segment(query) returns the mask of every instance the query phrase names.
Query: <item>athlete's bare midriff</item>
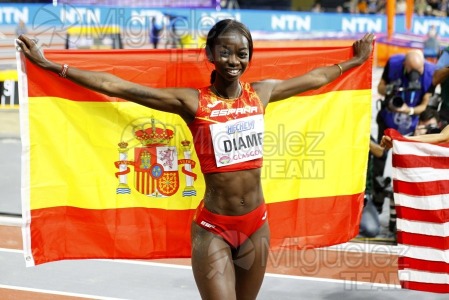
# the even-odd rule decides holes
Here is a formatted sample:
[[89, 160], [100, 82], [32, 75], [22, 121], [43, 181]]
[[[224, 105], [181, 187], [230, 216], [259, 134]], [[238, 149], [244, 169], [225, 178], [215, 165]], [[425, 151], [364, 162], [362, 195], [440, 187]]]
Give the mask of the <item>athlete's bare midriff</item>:
[[210, 173], [204, 175], [206, 185], [206, 189], [204, 199], [205, 207], [211, 212], [223, 215], [243, 215], [255, 209], [264, 201], [260, 177], [261, 179], [261, 168], [254, 169], [231, 172], [217, 173]]

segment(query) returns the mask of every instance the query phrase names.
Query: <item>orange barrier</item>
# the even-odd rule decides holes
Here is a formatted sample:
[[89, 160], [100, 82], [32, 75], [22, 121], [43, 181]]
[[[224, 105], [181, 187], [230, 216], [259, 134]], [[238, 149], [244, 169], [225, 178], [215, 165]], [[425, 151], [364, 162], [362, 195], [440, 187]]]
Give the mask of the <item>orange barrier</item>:
[[408, 47], [404, 47], [388, 44], [381, 43], [377, 43], [376, 46], [377, 49], [376, 64], [379, 67], [384, 67], [389, 57], [396, 54], [405, 54], [413, 48]]

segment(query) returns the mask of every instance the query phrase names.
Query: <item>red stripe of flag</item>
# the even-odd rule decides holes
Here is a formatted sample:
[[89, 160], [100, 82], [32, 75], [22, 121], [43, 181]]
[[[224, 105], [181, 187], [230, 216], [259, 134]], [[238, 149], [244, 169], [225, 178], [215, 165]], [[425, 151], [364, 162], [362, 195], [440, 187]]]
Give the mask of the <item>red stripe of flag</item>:
[[[30, 228], [33, 245], [32, 251], [36, 264], [65, 259], [108, 258], [133, 258], [138, 257], [145, 258], [190, 257], [190, 228], [184, 225], [190, 223], [196, 210], [171, 210], [148, 208], [95, 209], [96, 210], [65, 206], [31, 210], [31, 216], [32, 220]], [[176, 236], [176, 240], [169, 239], [170, 236]], [[48, 243], [49, 238], [55, 243]], [[134, 239], [130, 242], [129, 236]]]
[[[270, 245], [272, 250], [289, 248], [294, 249], [306, 249], [312, 247], [322, 247], [336, 244], [339, 239], [341, 240], [344, 235], [348, 240], [358, 235], [358, 228], [353, 228], [351, 224], [358, 223], [360, 219], [363, 203], [363, 193], [351, 195], [334, 196], [305, 199], [297, 199], [283, 202], [271, 203], [267, 205], [268, 215], [271, 231]], [[292, 218], [291, 215], [296, 213], [306, 216], [303, 218]], [[330, 225], [336, 229], [330, 234], [327, 229]], [[327, 237], [327, 244], [322, 242], [323, 235]], [[321, 222], [311, 222], [318, 218]], [[307, 214], [302, 212], [315, 212], [312, 214]], [[350, 209], [350, 213], [348, 217], [348, 209]], [[328, 218], [332, 213], [332, 219]]]
[[402, 288], [407, 289], [423, 291], [438, 293], [449, 293], [449, 285], [447, 284], [438, 284], [426, 283], [407, 281], [401, 281], [401, 284]]
[[443, 194], [449, 194], [449, 180], [440, 180], [425, 182], [407, 182], [395, 179], [393, 181], [393, 188], [396, 193], [400, 193], [408, 195], [421, 196], [429, 196]]
[[[190, 257], [190, 227], [184, 225], [192, 222], [195, 209], [181, 210], [171, 210], [139, 207], [110, 209], [88, 209], [63, 206], [31, 210], [32, 221], [30, 226], [33, 256], [36, 265], [52, 261], [64, 259], [107, 258], [152, 258]], [[303, 248], [328, 246], [340, 243], [343, 239], [348, 240], [358, 235], [358, 228], [352, 225], [360, 219], [363, 194], [361, 194], [294, 200], [267, 204], [268, 216], [271, 227], [270, 248], [274, 251], [290, 248]], [[300, 213], [319, 210], [323, 213], [317, 218], [317, 214], [304, 215], [301, 219], [291, 218], [292, 213]], [[354, 202], [360, 203], [360, 207], [352, 209], [348, 217], [348, 207], [353, 207]], [[325, 229], [331, 226], [337, 229], [330, 233]], [[334, 213], [332, 218], [328, 218], [330, 212]], [[321, 222], [312, 222], [319, 218]], [[48, 239], [56, 243], [47, 243]], [[132, 235], [133, 241], [128, 240]]]
[[436, 236], [432, 236], [423, 234], [411, 233], [403, 231], [397, 231], [397, 237], [398, 243], [406, 245], [426, 247], [429, 247], [442, 250], [449, 250], [449, 237]]
[[424, 167], [438, 169], [447, 169], [449, 166], [449, 157], [431, 156], [427, 156], [409, 155], [403, 154], [401, 155], [394, 155], [392, 158], [392, 163], [393, 167], [400, 168], [420, 168]]
[[[193, 49], [147, 50], [130, 50], [100, 50], [68, 52], [64, 50], [46, 50], [45, 55], [48, 59], [75, 67], [80, 66], [87, 70], [108, 72], [136, 83], [158, 88], [179, 86], [197, 88], [208, 85], [213, 67], [206, 58], [204, 49]], [[251, 67], [244, 74], [242, 80], [248, 82], [254, 82], [266, 77], [266, 74], [274, 74], [272, 78], [285, 79], [289, 78], [294, 74], [305, 73], [325, 61], [329, 64], [340, 62], [352, 56], [352, 47], [343, 47], [338, 49], [320, 48], [307, 49], [289, 48], [258, 48], [254, 54]], [[58, 75], [39, 68], [26, 60], [26, 65], [28, 78], [33, 78], [29, 85], [29, 97], [51, 96], [76, 101], [102, 102], [123, 101], [117, 98], [111, 98], [81, 87], [68, 80], [58, 80]], [[372, 72], [363, 70], [371, 70], [371, 61], [348, 71], [338, 79], [318, 89], [306, 92], [301, 95], [317, 95], [338, 90], [363, 90], [371, 88]], [[91, 56], [95, 55], [95, 59], [88, 60], [82, 55], [87, 53]], [[46, 88], [51, 81], [51, 89]], [[111, 61], [118, 63], [111, 66]], [[355, 77], [350, 75], [357, 73]], [[276, 57], [275, 63], [272, 58]]]
[[135, 172], [135, 176], [136, 188], [139, 192], [141, 187], [140, 182], [140, 173], [142, 172]]
[[444, 262], [438, 261], [433, 261], [418, 259], [407, 257], [399, 257], [398, 260], [398, 266], [399, 270], [408, 269], [418, 270], [422, 271], [438, 273], [448, 273], [449, 275], [449, 264]]
[[402, 206], [396, 206], [396, 211], [399, 218], [404, 219], [416, 221], [428, 222], [437, 223], [444, 223], [449, 222], [449, 209], [433, 210], [424, 210], [418, 209]]

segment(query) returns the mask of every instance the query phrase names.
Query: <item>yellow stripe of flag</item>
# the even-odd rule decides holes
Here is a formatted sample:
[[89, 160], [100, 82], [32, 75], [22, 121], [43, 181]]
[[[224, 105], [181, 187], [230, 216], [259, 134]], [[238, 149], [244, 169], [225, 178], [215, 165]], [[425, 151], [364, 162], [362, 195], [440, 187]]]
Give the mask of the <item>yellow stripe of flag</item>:
[[[204, 191], [204, 187], [198, 164], [195, 171], [199, 175], [195, 185], [198, 196], [188, 201], [183, 197], [162, 197], [156, 201], [149, 201], [149, 197], [137, 192], [127, 195], [116, 195], [118, 180], [115, 175], [118, 170], [113, 163], [119, 160], [118, 144], [127, 128], [133, 121], [152, 117], [176, 125], [176, 138], [173, 144], [180, 146], [183, 139], [191, 139], [190, 132], [177, 115], [165, 114], [127, 102], [75, 102], [60, 98], [36, 97], [30, 99], [30, 142], [32, 149], [31, 169], [31, 209], [61, 206], [70, 206], [95, 209], [138, 207], [173, 209], [190, 209], [196, 207]], [[331, 92], [315, 96], [296, 97], [269, 105], [266, 114], [266, 128], [264, 150], [264, 166], [262, 172], [265, 196], [268, 203], [303, 198], [356, 194], [364, 190], [364, 174], [366, 166], [362, 165], [368, 151], [369, 115], [365, 113], [369, 108], [369, 90]], [[128, 180], [132, 189], [135, 176], [131, 166]], [[185, 176], [179, 176], [180, 186], [185, 186]], [[194, 152], [192, 160], [199, 161]], [[355, 146], [361, 151], [352, 151]], [[282, 116], [282, 123], [277, 116]]]

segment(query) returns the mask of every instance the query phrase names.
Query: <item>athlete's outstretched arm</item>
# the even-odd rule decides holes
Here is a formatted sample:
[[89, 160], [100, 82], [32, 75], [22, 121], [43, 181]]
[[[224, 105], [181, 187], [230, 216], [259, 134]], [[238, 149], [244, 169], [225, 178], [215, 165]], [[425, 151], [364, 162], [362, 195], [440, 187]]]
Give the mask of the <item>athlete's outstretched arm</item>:
[[314, 69], [305, 74], [285, 80], [266, 80], [254, 84], [255, 89], [262, 95], [270, 95], [263, 99], [264, 104], [288, 98], [309, 90], [317, 89], [335, 80], [344, 72], [350, 69], [361, 65], [369, 58], [373, 48], [374, 35], [370, 33], [365, 35], [362, 39], [355, 41], [353, 45], [354, 51], [354, 56], [347, 60], [335, 65], [320, 67]]
[[70, 66], [64, 70], [64, 66], [58, 63], [46, 59], [43, 53], [32, 39], [22, 35], [17, 39], [17, 43], [26, 58], [36, 65], [44, 69], [57, 73], [65, 72], [66, 78], [86, 88], [114, 97], [118, 97], [124, 99], [152, 108], [159, 110], [178, 114], [187, 119], [195, 114], [198, 95], [196, 89], [180, 88], [167, 88], [163, 89], [151, 88], [128, 81], [122, 79], [109, 73], [83, 70]]

